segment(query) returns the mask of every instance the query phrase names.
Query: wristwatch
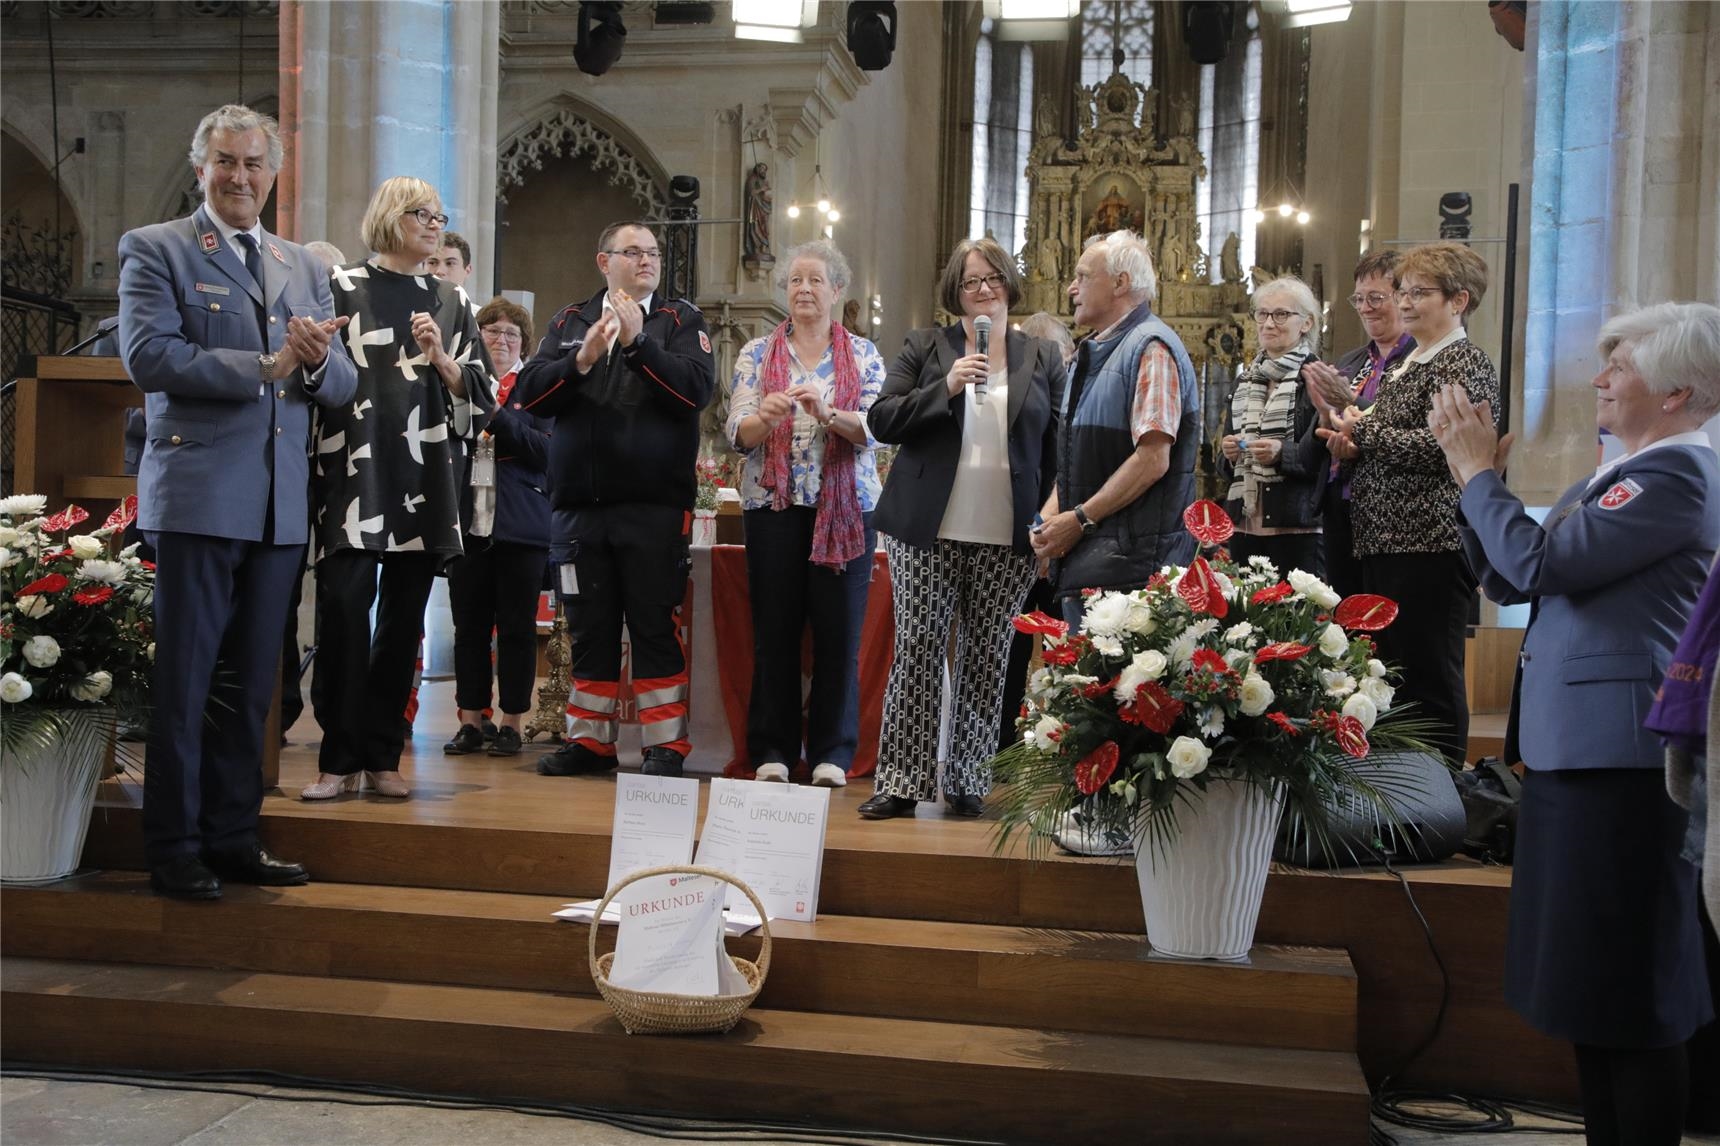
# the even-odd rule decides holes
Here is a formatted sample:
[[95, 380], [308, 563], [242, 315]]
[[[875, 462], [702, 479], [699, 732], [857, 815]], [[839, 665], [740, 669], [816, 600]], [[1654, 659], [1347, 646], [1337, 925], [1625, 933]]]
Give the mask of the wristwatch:
[[260, 372], [260, 380], [265, 383], [273, 380], [273, 374], [277, 361], [277, 356], [272, 353], [265, 353], [258, 356], [258, 364]]
[[1084, 504], [1077, 504], [1072, 511], [1081, 527], [1083, 534], [1092, 534], [1097, 528], [1098, 523], [1090, 519], [1084, 509]]
[[641, 349], [646, 340], [646, 334], [642, 329], [629, 344], [629, 347], [635, 350]]

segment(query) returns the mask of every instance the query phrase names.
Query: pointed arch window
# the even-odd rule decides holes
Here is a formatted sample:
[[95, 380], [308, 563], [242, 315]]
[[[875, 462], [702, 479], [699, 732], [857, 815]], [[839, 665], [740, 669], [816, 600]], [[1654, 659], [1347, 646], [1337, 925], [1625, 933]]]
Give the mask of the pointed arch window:
[[1033, 64], [1030, 43], [998, 40], [994, 20], [984, 19], [976, 49], [969, 238], [979, 238], [990, 232], [1010, 253], [1017, 253], [1024, 247], [1028, 206], [1027, 157], [1032, 144]]
[[1222, 276], [1216, 254], [1232, 231], [1240, 238], [1240, 259], [1245, 275], [1256, 259], [1256, 226], [1252, 213], [1259, 196], [1261, 106], [1262, 102], [1262, 47], [1258, 5], [1247, 5], [1246, 40], [1241, 44], [1234, 43], [1223, 62], [1200, 67], [1198, 146], [1207, 163], [1208, 178], [1197, 182], [1196, 206], [1204, 247], [1209, 252], [1209, 280], [1217, 283]]
[[1085, 0], [1080, 11], [1081, 73], [1080, 84], [1089, 87], [1103, 82], [1113, 73], [1113, 51], [1120, 46], [1124, 55], [1121, 71], [1131, 79], [1148, 88], [1152, 87], [1155, 8], [1153, 0]]

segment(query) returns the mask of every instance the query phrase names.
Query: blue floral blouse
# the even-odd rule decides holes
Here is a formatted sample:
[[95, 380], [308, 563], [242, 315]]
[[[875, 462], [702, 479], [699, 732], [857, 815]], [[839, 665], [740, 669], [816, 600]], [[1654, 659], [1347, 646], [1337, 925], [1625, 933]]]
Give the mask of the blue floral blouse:
[[[760, 369], [769, 337], [761, 337], [746, 343], [737, 357], [725, 433], [745, 459], [739, 489], [744, 509], [772, 508], [772, 493], [761, 485], [768, 438], [749, 451], [740, 448], [737, 437], [741, 420], [757, 412], [761, 396]], [[790, 458], [793, 506], [813, 507], [819, 503], [827, 431], [797, 405], [793, 417]], [[849, 335], [861, 381], [859, 412], [863, 426], [886, 377], [886, 367], [875, 345], [867, 339]], [[877, 444], [867, 427], [867, 445], [856, 448], [854, 470], [860, 511], [874, 511], [882, 489], [873, 452]], [[805, 369], [790, 348], [790, 386], [810, 382], [818, 384], [826, 402], [833, 405], [834, 367], [832, 350], [827, 349], [813, 371]]]

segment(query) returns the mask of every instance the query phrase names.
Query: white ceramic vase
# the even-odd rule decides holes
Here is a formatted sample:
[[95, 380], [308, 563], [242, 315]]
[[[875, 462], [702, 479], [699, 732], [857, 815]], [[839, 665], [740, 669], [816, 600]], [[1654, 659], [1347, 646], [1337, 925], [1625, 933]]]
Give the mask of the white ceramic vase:
[[19, 751], [0, 751], [0, 881], [7, 883], [34, 883], [52, 881], [74, 873], [79, 865], [106, 754], [114, 726], [111, 712], [79, 712], [72, 719], [68, 733], [45, 744], [29, 744]]
[[692, 545], [711, 546], [716, 544], [716, 511], [712, 510], [695, 509], [690, 540]]
[[1270, 795], [1257, 786], [1237, 781], [1217, 780], [1209, 784], [1204, 795], [1178, 807], [1174, 832], [1160, 844], [1149, 838], [1138, 842], [1136, 865], [1148, 939], [1156, 953], [1179, 958], [1244, 961], [1253, 943], [1273, 846], [1284, 803], [1282, 792]]

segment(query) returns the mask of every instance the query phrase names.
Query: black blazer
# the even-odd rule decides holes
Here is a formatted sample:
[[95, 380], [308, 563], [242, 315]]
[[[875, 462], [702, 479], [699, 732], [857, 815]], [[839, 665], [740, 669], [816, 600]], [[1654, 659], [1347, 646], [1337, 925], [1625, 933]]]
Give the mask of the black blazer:
[[[962, 441], [966, 407], [965, 397], [950, 398], [945, 381], [950, 368], [966, 353], [964, 331], [960, 324], [911, 331], [867, 417], [869, 429], [875, 440], [900, 446], [874, 517], [874, 527], [907, 544], [929, 549], [935, 542], [954, 482]], [[1057, 416], [1067, 378], [1058, 347], [1012, 330], [1007, 333], [1008, 397], [1007, 426], [1014, 514], [1013, 549], [1020, 554], [1030, 553], [1029, 526], [1055, 485]]]

